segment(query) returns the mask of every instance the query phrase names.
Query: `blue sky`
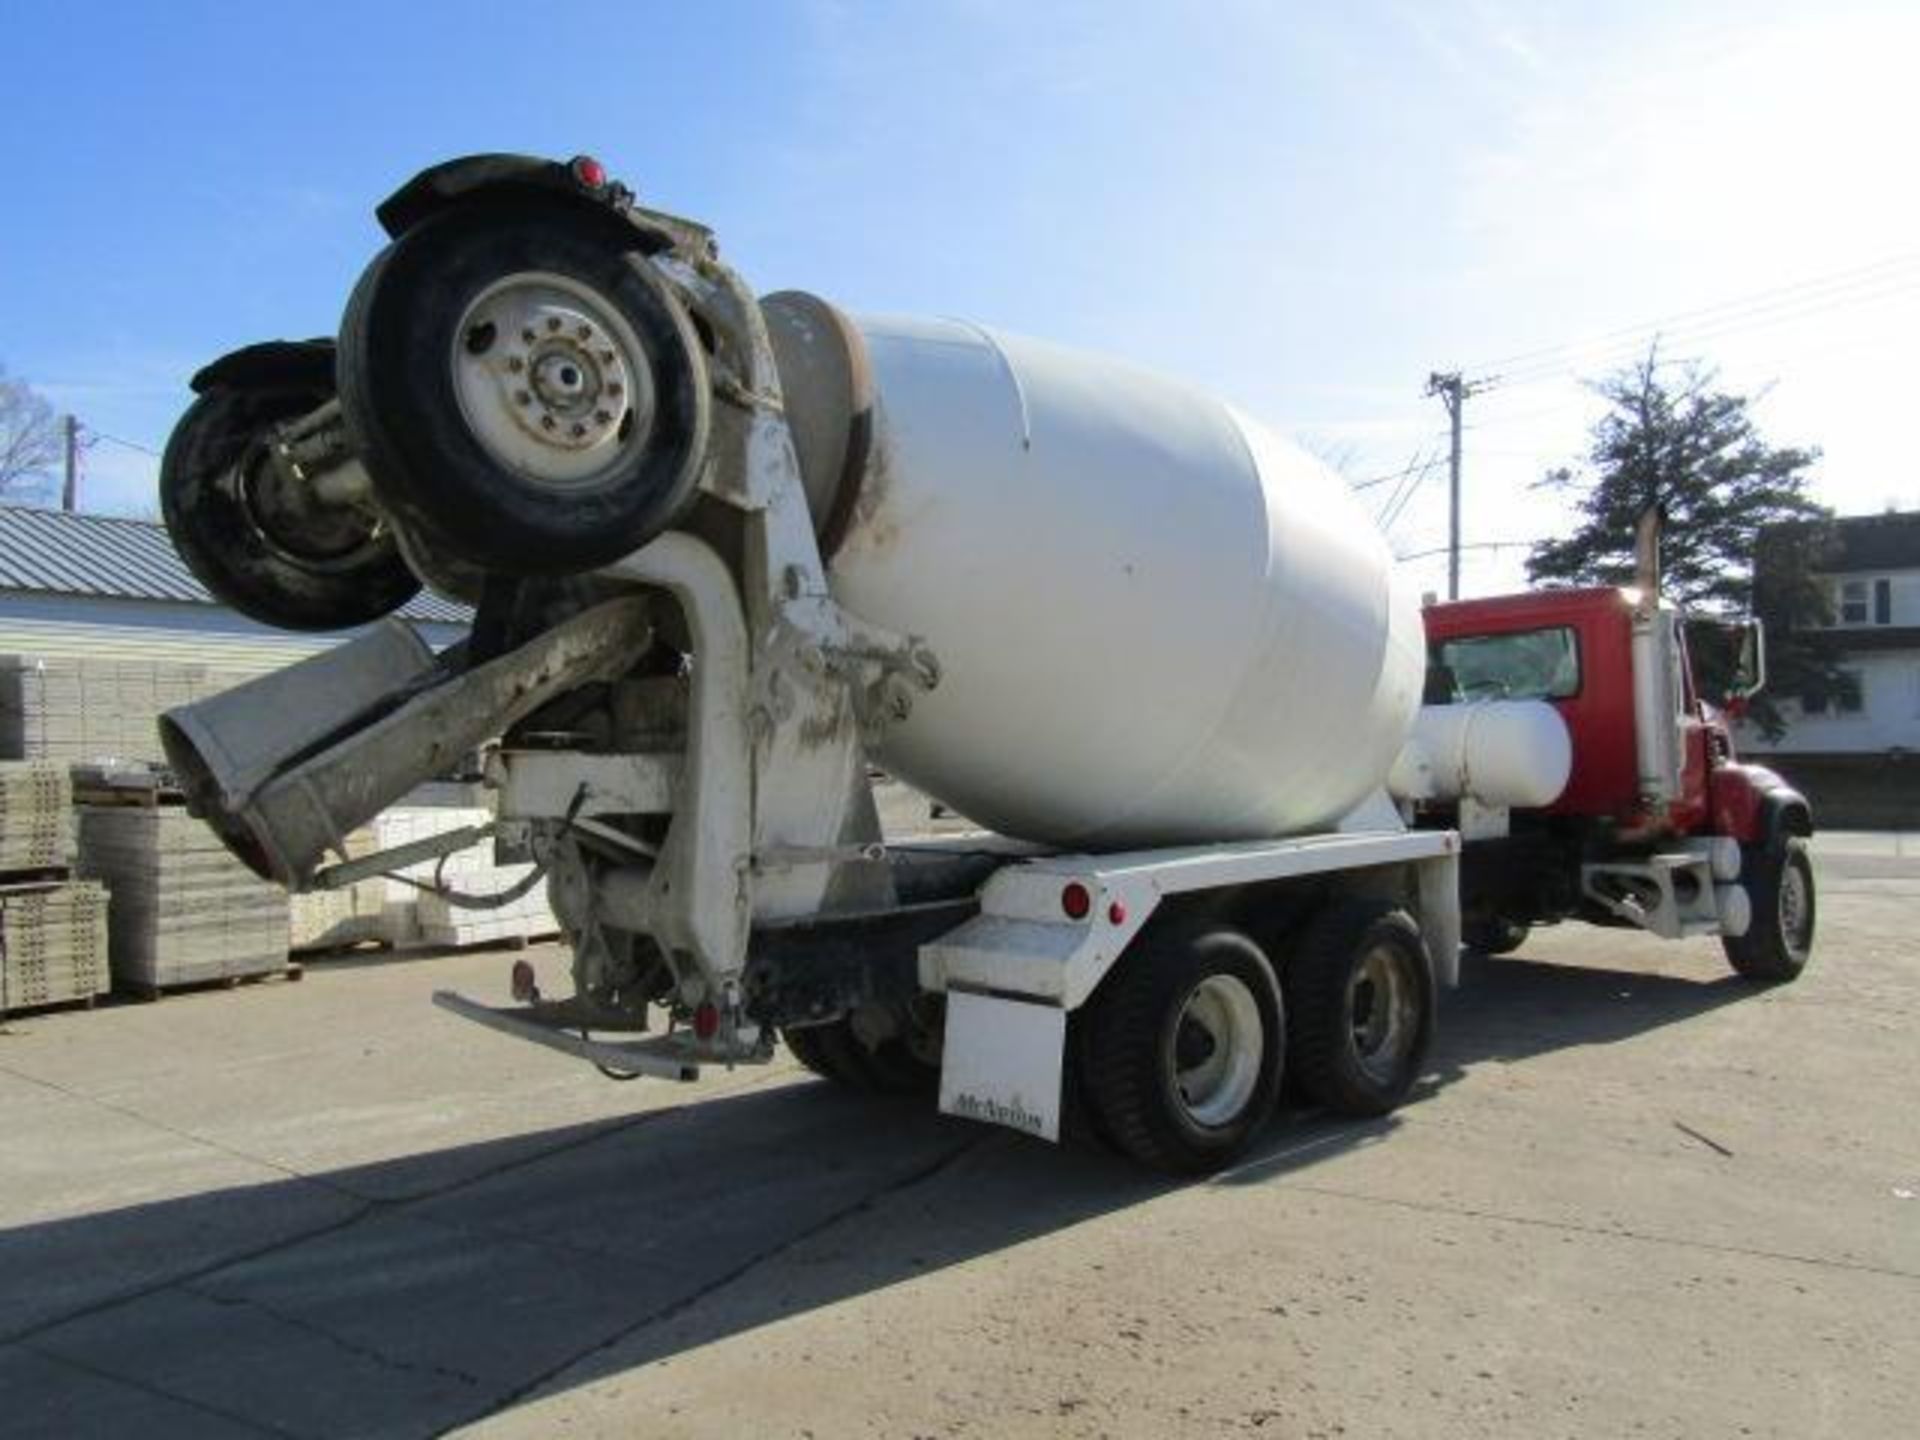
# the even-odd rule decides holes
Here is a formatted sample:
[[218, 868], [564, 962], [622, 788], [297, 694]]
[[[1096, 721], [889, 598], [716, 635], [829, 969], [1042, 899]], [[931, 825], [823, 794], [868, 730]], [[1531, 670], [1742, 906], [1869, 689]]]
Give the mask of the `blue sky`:
[[[1468, 406], [1468, 540], [1531, 539], [1564, 523], [1530, 481], [1578, 451], [1594, 406], [1577, 383], [1643, 344], [1649, 321], [1706, 310], [1668, 327], [1670, 352], [1716, 362], [1730, 385], [1762, 394], [1757, 415], [1773, 439], [1824, 446], [1818, 491], [1846, 512], [1920, 504], [1907, 427], [1911, 337], [1920, 318], [1920, 190], [1911, 180], [1920, 97], [1905, 71], [1920, 47], [1920, 8], [1909, 4], [1448, 4], [1128, 3], [618, 3], [50, 4], [10, 4], [9, 223], [0, 228], [0, 361], [100, 434], [158, 450], [202, 362], [254, 338], [331, 332], [352, 280], [380, 243], [370, 207], [417, 168], [455, 153], [494, 149], [601, 156], [651, 202], [713, 224], [730, 259], [764, 290], [798, 285], [857, 309], [953, 314], [1114, 353], [1212, 388], [1337, 459], [1356, 481], [1397, 470], [1435, 447], [1443, 413], [1422, 391], [1429, 371], [1546, 350]], [[154, 460], [104, 439], [88, 451], [84, 501], [103, 510], [151, 508]], [[1443, 543], [1444, 478], [1437, 472], [1406, 499], [1389, 532], [1403, 555]], [[1523, 550], [1472, 551], [1469, 589], [1514, 584]]]

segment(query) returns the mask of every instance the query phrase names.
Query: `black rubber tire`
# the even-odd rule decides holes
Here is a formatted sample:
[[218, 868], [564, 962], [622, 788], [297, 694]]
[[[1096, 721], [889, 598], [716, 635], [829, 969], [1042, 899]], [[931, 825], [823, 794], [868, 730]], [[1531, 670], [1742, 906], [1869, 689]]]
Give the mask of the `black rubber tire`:
[[[1418, 927], [1406, 912], [1383, 901], [1349, 899], [1333, 901], [1313, 916], [1299, 934], [1286, 961], [1285, 980], [1289, 1030], [1290, 1075], [1299, 1092], [1339, 1115], [1377, 1117], [1397, 1108], [1418, 1078], [1432, 1041], [1436, 1015], [1435, 989], [1429, 956]], [[1356, 1031], [1378, 998], [1377, 988], [1359, 975], [1363, 959], [1378, 948], [1384, 950], [1404, 986], [1406, 1042], [1385, 1058], [1392, 1063], [1384, 1075], [1366, 1066]]]
[[781, 1037], [795, 1060], [805, 1068], [821, 1078], [837, 1082], [841, 1079], [829, 1048], [824, 1042], [825, 1025], [782, 1029]]
[[195, 401], [173, 430], [162, 459], [159, 488], [164, 519], [178, 553], [216, 599], [254, 620], [285, 630], [326, 631], [365, 625], [395, 610], [419, 592], [420, 584], [401, 556], [391, 529], [343, 510], [329, 520], [334, 530], [326, 545], [294, 546], [268, 533], [254, 507], [255, 481], [269, 427], [308, 412], [329, 398], [328, 392], [272, 385], [211, 387]]
[[[1723, 951], [1736, 973], [1753, 982], [1767, 984], [1787, 983], [1799, 977], [1810, 958], [1817, 913], [1814, 875], [1807, 840], [1801, 836], [1788, 836], [1777, 842], [1742, 846], [1742, 875], [1752, 907], [1752, 920], [1744, 937], [1722, 937]], [[1782, 909], [1783, 880], [1790, 870], [1798, 872], [1804, 911], [1798, 926], [1791, 926]]]
[[[690, 320], [637, 249], [623, 250], [564, 209], [493, 201], [464, 204], [435, 215], [388, 246], [362, 275], [343, 316], [337, 375], [346, 423], [383, 504], [409, 529], [471, 564], [511, 574], [573, 574], [614, 562], [670, 526], [691, 502], [706, 448], [711, 409], [704, 354]], [[629, 324], [646, 350], [655, 406], [649, 444], [577, 485], [549, 487], [506, 466], [477, 441], [463, 417], [449, 361], [457, 327], [471, 302], [493, 281], [527, 271], [561, 275], [589, 288]]]
[[1500, 956], [1512, 953], [1525, 944], [1531, 933], [1531, 925], [1499, 916], [1467, 921], [1464, 928], [1463, 943], [1468, 949], [1485, 956]]
[[[1267, 957], [1249, 938], [1232, 930], [1173, 927], [1141, 936], [1107, 976], [1087, 1009], [1081, 1078], [1100, 1133], [1132, 1159], [1155, 1169], [1178, 1174], [1202, 1174], [1220, 1169], [1242, 1155], [1275, 1111], [1285, 1070], [1286, 1027], [1280, 987]], [[1181, 1022], [1189, 998], [1203, 982], [1216, 975], [1237, 979], [1252, 995], [1261, 1029], [1261, 1052], [1250, 1093], [1234, 1114], [1218, 1123], [1203, 1124], [1191, 1114], [1178, 1089]]]
[[924, 1093], [937, 1085], [939, 1070], [916, 1057], [904, 1041], [893, 1037], [872, 1048], [863, 1043], [847, 1020], [843, 1019], [824, 1024], [783, 1030], [781, 1035], [797, 1062], [817, 1075], [861, 1093], [896, 1095]]

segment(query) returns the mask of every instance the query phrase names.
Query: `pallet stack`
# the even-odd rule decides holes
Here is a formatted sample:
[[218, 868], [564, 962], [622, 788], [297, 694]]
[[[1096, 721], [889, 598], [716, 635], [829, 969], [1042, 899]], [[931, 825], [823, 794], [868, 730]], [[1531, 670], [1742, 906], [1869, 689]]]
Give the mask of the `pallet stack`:
[[74, 1002], [90, 1003], [109, 987], [105, 892], [96, 884], [74, 881], [70, 874], [73, 829], [72, 792], [65, 767], [43, 763], [0, 763], [0, 1013]]
[[193, 664], [100, 657], [41, 657], [17, 654], [0, 656], [0, 757], [74, 763], [110, 758], [158, 759], [157, 718], [166, 710], [208, 697], [236, 683], [241, 676]]
[[83, 771], [79, 832], [79, 863], [84, 874], [105, 882], [110, 895], [108, 921], [112, 977], [117, 985], [148, 997], [175, 987], [291, 972], [289, 965], [289, 908], [285, 891], [250, 872], [156, 775], [145, 786], [125, 771], [111, 784], [88, 784]]
[[[336, 950], [386, 938], [385, 913], [388, 882], [376, 877], [337, 889], [309, 891], [291, 895], [291, 949], [297, 953]], [[346, 858], [359, 859], [373, 853], [378, 843], [373, 829], [364, 827], [347, 835]]]
[[[396, 880], [388, 880], [383, 938], [394, 947], [421, 946], [461, 947], [502, 942], [521, 942], [558, 933], [560, 927], [549, 906], [544, 883], [535, 884], [529, 893], [495, 909], [474, 910], [453, 906], [445, 899]], [[465, 826], [490, 824], [494, 816], [488, 808], [465, 806], [407, 805], [391, 808], [372, 822], [380, 849], [392, 848]], [[531, 865], [494, 865], [490, 846], [486, 842], [448, 857], [437, 866], [440, 881], [453, 890], [472, 895], [499, 895], [531, 873]], [[437, 863], [429, 860], [397, 872], [423, 885], [433, 883]]]
[[0, 1014], [78, 1002], [90, 1005], [110, 988], [106, 892], [96, 883], [69, 880], [0, 884]]

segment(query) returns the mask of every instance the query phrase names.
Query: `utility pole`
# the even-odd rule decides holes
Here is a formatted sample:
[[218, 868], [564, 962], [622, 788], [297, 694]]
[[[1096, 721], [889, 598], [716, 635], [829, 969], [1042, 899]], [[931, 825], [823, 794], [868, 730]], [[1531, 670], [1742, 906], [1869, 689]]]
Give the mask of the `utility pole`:
[[1450, 462], [1448, 565], [1448, 600], [1458, 599], [1461, 544], [1461, 496], [1462, 412], [1465, 399], [1485, 388], [1488, 382], [1466, 382], [1459, 371], [1431, 373], [1426, 394], [1439, 396], [1447, 408], [1451, 428]]
[[78, 437], [79, 425], [74, 415], [68, 413], [64, 418], [64, 480], [62, 492], [62, 511], [73, 512], [77, 505], [79, 441]]

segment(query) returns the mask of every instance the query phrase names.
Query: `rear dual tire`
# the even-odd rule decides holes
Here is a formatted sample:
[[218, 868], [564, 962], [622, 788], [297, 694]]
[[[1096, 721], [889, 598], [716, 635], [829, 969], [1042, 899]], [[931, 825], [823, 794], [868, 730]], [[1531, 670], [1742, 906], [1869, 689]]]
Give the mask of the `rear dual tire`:
[[1309, 922], [1292, 949], [1287, 968], [1291, 1081], [1309, 1099], [1343, 1116], [1376, 1117], [1390, 1112], [1404, 1100], [1421, 1073], [1435, 1027], [1436, 997], [1428, 954], [1417, 925], [1405, 911], [1380, 901], [1333, 901]]
[[1266, 955], [1250, 938], [1230, 930], [1173, 927], [1143, 937], [1105, 980], [1084, 1021], [1078, 1061], [1096, 1131], [1135, 1161], [1175, 1174], [1218, 1171], [1245, 1152], [1276, 1109], [1284, 1075], [1305, 1098], [1343, 1116], [1376, 1117], [1401, 1104], [1420, 1076], [1434, 1031], [1436, 1002], [1431, 965], [1420, 932], [1406, 912], [1382, 901], [1335, 900], [1318, 912], [1286, 945], [1284, 989]]
[[1098, 1131], [1132, 1159], [1158, 1170], [1188, 1175], [1216, 1171], [1242, 1154], [1274, 1112], [1285, 1070], [1286, 1028], [1281, 990], [1269, 959], [1249, 938], [1229, 930], [1186, 928], [1175, 924], [1141, 937], [1103, 982], [1084, 1019], [1081, 1077]]

